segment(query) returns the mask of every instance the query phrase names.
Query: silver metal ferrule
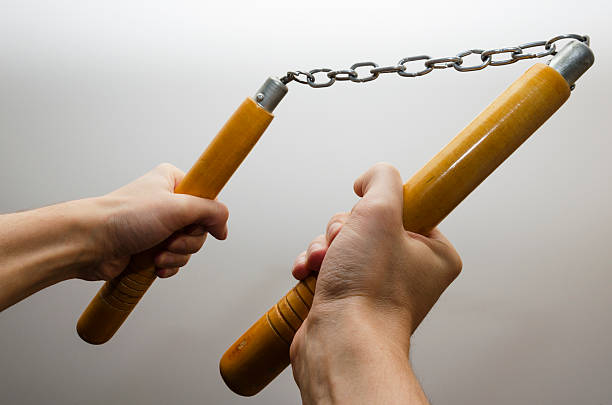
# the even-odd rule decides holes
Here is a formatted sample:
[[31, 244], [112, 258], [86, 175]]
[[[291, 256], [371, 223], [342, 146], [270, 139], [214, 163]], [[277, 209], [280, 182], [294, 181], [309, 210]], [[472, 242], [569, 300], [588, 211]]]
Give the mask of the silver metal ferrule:
[[253, 98], [256, 103], [269, 112], [272, 113], [276, 107], [287, 93], [289, 88], [277, 78], [273, 77], [269, 77], [256, 93]]
[[594, 61], [594, 55], [589, 46], [582, 42], [578, 41], [571, 41], [560, 50], [550, 61], [549, 66], [558, 71], [572, 88], [577, 79], [593, 65]]

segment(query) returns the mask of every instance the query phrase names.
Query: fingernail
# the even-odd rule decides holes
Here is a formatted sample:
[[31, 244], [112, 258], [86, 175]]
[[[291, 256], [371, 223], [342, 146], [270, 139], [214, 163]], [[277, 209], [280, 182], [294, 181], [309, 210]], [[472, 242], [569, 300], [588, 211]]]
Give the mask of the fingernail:
[[317, 243], [313, 243], [310, 248], [310, 253], [324, 249], [323, 248], [323, 246], [321, 244]]
[[341, 227], [341, 226], [342, 225], [337, 222], [336, 222], [329, 226], [328, 239], [330, 239], [337, 234]]
[[305, 264], [306, 260], [306, 256], [305, 252], [304, 252], [297, 256], [294, 262], [294, 267]]

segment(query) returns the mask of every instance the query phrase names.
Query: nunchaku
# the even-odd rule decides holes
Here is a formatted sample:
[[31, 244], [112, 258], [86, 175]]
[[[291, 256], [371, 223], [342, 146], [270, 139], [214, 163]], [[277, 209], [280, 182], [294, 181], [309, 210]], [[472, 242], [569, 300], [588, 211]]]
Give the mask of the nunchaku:
[[[239, 106], [176, 188], [175, 192], [214, 200], [274, 118], [272, 112], [288, 92], [287, 84], [293, 81], [315, 88], [332, 86], [336, 81], [368, 82], [386, 73], [395, 73], [405, 77], [422, 76], [436, 69], [454, 68], [462, 72], [509, 64], [522, 60], [552, 56], [548, 64], [536, 63], [513, 83], [407, 182], [403, 185], [403, 225], [406, 230], [425, 234], [439, 224], [448, 214], [550, 117], [568, 99], [575, 82], [594, 62], [588, 36], [569, 34], [554, 37], [547, 41], [532, 42], [514, 47], [486, 50], [474, 49], [449, 57], [433, 59], [424, 55], [404, 58], [394, 66], [381, 66], [372, 62], [357, 63], [345, 70], [319, 69], [289, 72], [281, 78], [269, 77], [252, 98], [248, 98]], [[316, 287], [315, 275], [301, 281], [273, 306], [228, 349], [220, 361], [221, 376], [229, 388], [239, 395], [248, 396], [256, 394], [290, 364], [289, 349], [295, 334], [309, 313]], [[104, 344], [114, 335], [156, 278], [154, 260], [157, 247], [133, 256], [123, 274], [103, 285], [78, 320], [77, 331], [82, 339], [92, 344]], [[464, 58], [471, 54], [480, 55], [480, 63], [473, 66], [464, 66]], [[424, 69], [413, 72], [408, 72], [407, 63], [423, 60]], [[358, 69], [371, 68], [367, 76], [359, 76]], [[568, 40], [564, 47], [557, 51], [558, 40]], [[543, 48], [540, 53], [526, 51], [537, 46]], [[315, 76], [325, 76], [323, 83]]]

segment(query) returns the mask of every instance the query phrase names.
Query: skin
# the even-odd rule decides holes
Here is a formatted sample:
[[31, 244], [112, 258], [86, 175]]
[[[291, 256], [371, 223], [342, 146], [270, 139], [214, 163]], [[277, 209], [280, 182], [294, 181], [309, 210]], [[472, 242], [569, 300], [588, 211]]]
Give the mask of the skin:
[[125, 269], [132, 255], [157, 246], [160, 250], [155, 259], [158, 276], [163, 278], [172, 276], [187, 263], [191, 255], [201, 248], [208, 232], [217, 239], [226, 239], [227, 233], [228, 209], [219, 202], [186, 195], [173, 194], [173, 191], [184, 176], [183, 172], [170, 164], [162, 164], [139, 179], [105, 196], [68, 202], [25, 212], [0, 215], [0, 311], [44, 288], [62, 281], [75, 278], [87, 280], [109, 280], [117, 276]]
[[[427, 399], [412, 370], [409, 359], [410, 337], [445, 289], [459, 275], [462, 261], [448, 240], [436, 230], [425, 236], [405, 231], [402, 225], [402, 182], [397, 170], [386, 164], [378, 164], [355, 181], [355, 193], [362, 198], [349, 213], [336, 214], [329, 222], [325, 234], [316, 238], [296, 260], [293, 271], [296, 278], [303, 279], [314, 271], [319, 273], [316, 291], [310, 314], [296, 334], [290, 352], [294, 375], [305, 404], [428, 404]], [[219, 240], [227, 236], [228, 209], [220, 202], [172, 193], [185, 174], [166, 163], [124, 187], [102, 197], [68, 202], [31, 211], [0, 216], [0, 311], [49, 285], [73, 278], [88, 280], [111, 280], [125, 269], [132, 255], [155, 247], [160, 250], [155, 259], [158, 277], [169, 277], [188, 262], [190, 255], [201, 248], [208, 232]]]
[[349, 213], [336, 214], [328, 223], [326, 233], [314, 239], [306, 251], [299, 255], [294, 264], [293, 275], [301, 280], [314, 271], [319, 273], [313, 304], [308, 316], [294, 338], [290, 353], [294, 376], [305, 404], [429, 404], [427, 399], [413, 371], [409, 361], [410, 337], [449, 284], [459, 275], [462, 265], [459, 255], [447, 239], [437, 229], [425, 236], [405, 231], [402, 224], [402, 180], [396, 169], [387, 164], [377, 164], [356, 180], [354, 187], [356, 194], [362, 198]]

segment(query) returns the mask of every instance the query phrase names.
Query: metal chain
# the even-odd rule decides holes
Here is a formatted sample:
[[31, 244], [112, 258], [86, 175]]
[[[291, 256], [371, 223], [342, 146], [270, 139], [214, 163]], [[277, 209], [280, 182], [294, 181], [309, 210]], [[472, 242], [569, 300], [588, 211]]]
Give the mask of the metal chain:
[[[556, 36], [546, 41], [535, 41], [516, 46], [488, 50], [472, 49], [461, 52], [455, 56], [438, 58], [432, 58], [426, 55], [421, 55], [402, 58], [396, 65], [382, 66], [370, 61], [355, 63], [349, 69], [335, 70], [327, 68], [320, 68], [307, 71], [290, 71], [279, 80], [286, 84], [292, 81], [302, 84], [306, 84], [313, 88], [329, 87], [337, 81], [349, 81], [359, 83], [367, 82], [377, 79], [381, 74], [396, 73], [403, 77], [414, 77], [426, 75], [436, 69], [453, 68], [460, 72], [466, 72], [480, 70], [490, 66], [498, 66], [511, 64], [522, 60], [546, 57], [557, 54], [556, 41], [567, 39], [574, 39], [585, 43], [589, 46], [590, 40], [588, 35], [568, 34]], [[480, 55], [481, 63], [470, 66], [463, 66], [464, 58], [472, 54]], [[412, 71], [408, 71], [407, 62], [423, 61], [423, 69]], [[357, 68], [370, 67], [368, 75], [360, 75]], [[542, 47], [540, 52], [535, 51], [525, 52], [526, 49]], [[493, 55], [510, 54], [504, 59]], [[324, 77], [317, 79], [317, 74]]]

